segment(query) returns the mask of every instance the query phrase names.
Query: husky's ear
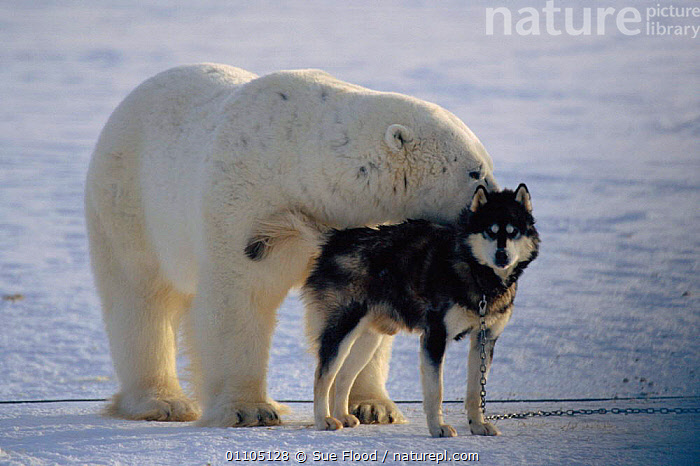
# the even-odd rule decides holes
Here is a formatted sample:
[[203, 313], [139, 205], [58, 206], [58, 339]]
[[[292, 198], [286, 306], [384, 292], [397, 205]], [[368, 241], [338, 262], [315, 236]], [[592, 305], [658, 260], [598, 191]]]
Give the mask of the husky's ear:
[[462, 227], [466, 227], [469, 223], [473, 214], [468, 207], [464, 207], [460, 213], [457, 221], [458, 225]]
[[530, 194], [527, 187], [523, 182], [518, 187], [515, 192], [515, 200], [523, 205], [528, 212], [532, 213], [532, 207]]
[[472, 212], [476, 212], [479, 208], [486, 204], [488, 196], [486, 188], [482, 185], [478, 185], [472, 199], [469, 210]]
[[384, 138], [385, 142], [393, 152], [399, 152], [404, 148], [405, 144], [413, 140], [413, 133], [410, 128], [399, 124], [392, 124], [386, 130]]

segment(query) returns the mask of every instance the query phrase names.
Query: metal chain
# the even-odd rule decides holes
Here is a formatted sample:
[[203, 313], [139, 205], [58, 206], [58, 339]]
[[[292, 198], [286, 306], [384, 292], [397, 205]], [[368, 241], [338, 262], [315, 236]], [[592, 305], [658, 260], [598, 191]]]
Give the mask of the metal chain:
[[498, 414], [485, 416], [486, 394], [486, 324], [485, 319], [487, 303], [485, 294], [482, 298], [479, 303], [480, 331], [479, 337], [480, 343], [479, 347], [480, 355], [480, 408], [486, 420], [523, 419], [534, 417], [567, 416], [603, 414], [700, 414], [700, 408], [613, 408], [585, 409], [575, 410], [571, 409], [565, 410], [541, 411], [529, 411], [516, 413]]
[[605, 408], [597, 409], [564, 410], [544, 411], [530, 411], [515, 413], [501, 414], [491, 415], [484, 418], [490, 420], [517, 419], [523, 419], [532, 417], [567, 416], [602, 414], [691, 414], [700, 414], [700, 408], [613, 408], [609, 409]]
[[486, 352], [485, 348], [486, 336], [486, 324], [485, 319], [487, 303], [485, 293], [479, 302], [480, 332], [479, 336], [480, 344], [480, 407], [481, 411], [485, 416], [486, 394]]

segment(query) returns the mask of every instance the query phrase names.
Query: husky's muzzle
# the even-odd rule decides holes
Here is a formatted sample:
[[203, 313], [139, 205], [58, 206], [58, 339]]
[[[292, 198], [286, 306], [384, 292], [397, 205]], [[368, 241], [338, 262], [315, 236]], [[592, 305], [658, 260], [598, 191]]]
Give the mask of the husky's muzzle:
[[495, 255], [495, 265], [496, 265], [501, 268], [504, 268], [509, 264], [508, 255], [504, 248], [498, 248]]

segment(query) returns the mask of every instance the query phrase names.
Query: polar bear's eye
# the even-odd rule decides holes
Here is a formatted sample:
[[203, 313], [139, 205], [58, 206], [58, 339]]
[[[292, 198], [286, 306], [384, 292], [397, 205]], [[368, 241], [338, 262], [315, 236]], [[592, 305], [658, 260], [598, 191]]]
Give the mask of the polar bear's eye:
[[473, 179], [477, 180], [481, 178], [481, 175], [480, 171], [470, 171], [469, 174], [469, 176]]

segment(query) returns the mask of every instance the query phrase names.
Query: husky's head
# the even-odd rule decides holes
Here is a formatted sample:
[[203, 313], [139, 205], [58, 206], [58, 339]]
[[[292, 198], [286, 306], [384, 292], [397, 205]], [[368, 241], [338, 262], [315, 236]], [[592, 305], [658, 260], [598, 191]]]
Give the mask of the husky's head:
[[516, 270], [520, 270], [537, 256], [539, 239], [534, 223], [530, 194], [525, 184], [520, 184], [515, 191], [505, 189], [500, 192], [488, 192], [483, 186], [479, 186], [475, 192], [469, 207], [465, 209], [460, 218], [460, 227], [463, 231], [462, 240], [469, 249], [474, 259], [483, 265], [489, 267], [504, 280]]

